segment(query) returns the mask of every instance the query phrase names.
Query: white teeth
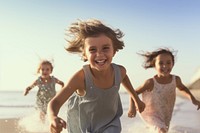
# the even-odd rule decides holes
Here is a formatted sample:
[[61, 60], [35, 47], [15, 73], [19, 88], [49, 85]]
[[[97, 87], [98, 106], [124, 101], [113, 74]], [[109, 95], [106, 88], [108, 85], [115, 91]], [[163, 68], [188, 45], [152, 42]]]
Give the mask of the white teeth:
[[100, 63], [104, 63], [106, 61], [104, 60], [98, 60], [95, 62]]
[[105, 61], [106, 60], [103, 60], [99, 61], [96, 62], [101, 63]]

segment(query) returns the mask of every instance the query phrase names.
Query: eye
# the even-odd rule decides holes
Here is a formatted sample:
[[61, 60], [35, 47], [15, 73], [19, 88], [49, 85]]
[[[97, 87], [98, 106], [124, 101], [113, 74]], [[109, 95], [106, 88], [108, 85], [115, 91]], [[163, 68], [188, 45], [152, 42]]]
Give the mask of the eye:
[[108, 46], [104, 46], [103, 49], [103, 51], [107, 51], [111, 48]]
[[89, 48], [89, 52], [92, 53], [96, 52], [96, 48]]
[[50, 68], [42, 68], [41, 71], [50, 71]]
[[170, 65], [173, 63], [170, 61], [168, 61], [167, 64]]
[[50, 71], [49, 67], [48, 69], [47, 67], [46, 71]]
[[159, 62], [159, 65], [163, 65], [164, 63], [163, 62]]

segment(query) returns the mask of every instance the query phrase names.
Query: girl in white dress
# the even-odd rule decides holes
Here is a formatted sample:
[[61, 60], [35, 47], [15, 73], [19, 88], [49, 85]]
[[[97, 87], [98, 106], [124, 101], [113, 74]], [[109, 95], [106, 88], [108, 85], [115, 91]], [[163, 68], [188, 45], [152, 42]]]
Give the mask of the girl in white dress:
[[[191, 100], [193, 104], [197, 106], [197, 110], [199, 110], [200, 108], [200, 101], [196, 100], [196, 99], [189, 90], [182, 82], [180, 77], [175, 75], [172, 75], [171, 72], [174, 65], [174, 58], [173, 51], [168, 50], [170, 49], [164, 48], [166, 49], [159, 49], [155, 51], [151, 52], [147, 52], [143, 54], [139, 54], [146, 58], [146, 60], [144, 64], [144, 69], [151, 68], [155, 68], [157, 74], [153, 77], [145, 81], [143, 85], [142, 85], [136, 90], [137, 94], [142, 94], [142, 99], [146, 106], [144, 111], [141, 114], [142, 119], [143, 119], [150, 129], [154, 128], [156, 132], [161, 133], [167, 133], [167, 132], [169, 128], [173, 110], [175, 102], [176, 93], [176, 89], [177, 87], [180, 91], [185, 92], [186, 96]], [[129, 114], [131, 114], [134, 104], [135, 103], [131, 102], [130, 107]]]

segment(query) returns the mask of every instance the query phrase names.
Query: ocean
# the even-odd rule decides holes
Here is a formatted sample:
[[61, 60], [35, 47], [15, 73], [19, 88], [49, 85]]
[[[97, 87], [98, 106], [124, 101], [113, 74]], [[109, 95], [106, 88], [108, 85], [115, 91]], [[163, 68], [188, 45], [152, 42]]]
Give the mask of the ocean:
[[[23, 126], [26, 130], [30, 130], [32, 132], [38, 132], [34, 130], [36, 130], [48, 132], [48, 120], [47, 122], [43, 124], [39, 122], [39, 117], [38, 113], [35, 109], [34, 107], [36, 98], [36, 92], [32, 91], [27, 96], [23, 96], [23, 92], [17, 91], [0, 91], [0, 118], [4, 119], [15, 118], [20, 118], [19, 125], [19, 126]], [[169, 133], [200, 133], [200, 111], [197, 111], [195, 106], [188, 100], [184, 98], [177, 96], [174, 110], [170, 127]], [[127, 115], [128, 108], [129, 102], [129, 96], [127, 93], [121, 92], [120, 94], [122, 102], [124, 112], [122, 118], [121, 116], [122, 129], [122, 133], [151, 133], [147, 129], [145, 125], [139, 115], [139, 113], [137, 113], [136, 117], [132, 118], [128, 118]], [[61, 109], [59, 115], [64, 119], [66, 118], [65, 114], [66, 106], [64, 105]], [[67, 133], [66, 129], [65, 131], [64, 129], [63, 133]]]

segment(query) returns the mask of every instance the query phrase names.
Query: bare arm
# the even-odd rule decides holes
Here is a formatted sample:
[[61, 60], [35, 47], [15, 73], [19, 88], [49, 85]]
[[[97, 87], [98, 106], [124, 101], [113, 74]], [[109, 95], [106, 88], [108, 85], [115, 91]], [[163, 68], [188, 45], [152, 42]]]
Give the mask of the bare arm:
[[146, 91], [152, 91], [154, 83], [153, 84], [153, 79], [149, 79], [147, 80], [140, 86], [136, 89], [136, 92], [138, 95], [141, 94]]
[[37, 84], [37, 80], [35, 80], [31, 85], [26, 88], [24, 92], [24, 96], [26, 96], [32, 88], [34, 88]]
[[[62, 128], [66, 128], [66, 122], [62, 119], [57, 116], [61, 107], [68, 99], [74, 92], [80, 90], [84, 88], [84, 79], [83, 75], [84, 75], [82, 70], [81, 70], [75, 74], [64, 87], [60, 92], [58, 92], [54, 98], [49, 102], [47, 112], [50, 123], [50, 128], [52, 133], [54, 132], [56, 133], [60, 133], [62, 130]], [[80, 84], [77, 84], [78, 83]]]
[[[136, 89], [136, 92], [138, 95], [146, 91], [151, 91], [153, 88], [153, 80], [151, 79], [149, 79], [145, 81], [145, 83]], [[130, 97], [129, 111], [128, 115], [129, 117], [133, 117], [135, 113], [135, 107], [136, 109], [135, 104], [132, 98]]]
[[184, 93], [186, 97], [187, 97], [191, 100], [193, 104], [197, 106], [197, 110], [199, 110], [200, 108], [200, 101], [197, 100], [189, 90], [182, 82], [180, 77], [176, 76], [176, 81], [177, 87], [180, 91]]
[[64, 87], [64, 82], [63, 82], [60, 80], [56, 78], [54, 79], [56, 79], [56, 83], [60, 85], [62, 86], [60, 87]]
[[[128, 75], [127, 76], [125, 68], [121, 66], [122, 79], [122, 83], [125, 88], [130, 95], [132, 100], [133, 100], [135, 105], [139, 111], [140, 112], [142, 112], [144, 110], [145, 106], [144, 104], [139, 98], [130, 81]], [[134, 106], [133, 104], [130, 105]]]

